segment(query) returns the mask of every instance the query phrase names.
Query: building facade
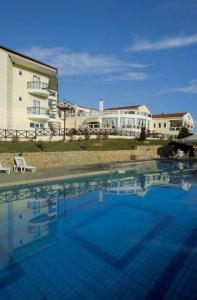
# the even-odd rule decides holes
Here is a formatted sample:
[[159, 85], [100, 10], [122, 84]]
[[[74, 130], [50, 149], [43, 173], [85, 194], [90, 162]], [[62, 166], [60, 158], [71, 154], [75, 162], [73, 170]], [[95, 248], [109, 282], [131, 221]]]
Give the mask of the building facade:
[[[100, 101], [98, 110], [95, 109], [85, 108], [75, 105], [67, 112], [66, 117], [66, 128], [73, 128], [77, 129], [84, 128], [88, 128], [115, 129], [119, 130], [132, 131], [136, 133], [140, 133], [143, 126], [149, 131], [152, 125], [152, 118], [150, 110], [144, 105], [140, 105], [120, 107], [115, 107], [103, 109], [103, 105], [102, 101]], [[63, 125], [63, 119], [65, 115], [61, 114], [61, 120]]]
[[[141, 132], [141, 128], [144, 127], [147, 132], [166, 138], [171, 136], [176, 138], [178, 135], [182, 127], [187, 127], [191, 133], [193, 131], [194, 123], [193, 119], [190, 113], [176, 113], [164, 114], [152, 115], [150, 110], [144, 105], [138, 105], [118, 107], [114, 107], [103, 109], [103, 100], [100, 100], [99, 105], [99, 109], [94, 109], [80, 106], [73, 104], [67, 112], [65, 117], [66, 119], [66, 128], [72, 128], [76, 129], [87, 128], [113, 129], [117, 130], [132, 131], [134, 134], [134, 136], [138, 136]], [[61, 114], [61, 127], [63, 127], [64, 116], [65, 115]]]
[[58, 73], [57, 69], [19, 53], [4, 47], [0, 46], [0, 124], [0, 129], [29, 130], [36, 128], [57, 128], [58, 126], [59, 119], [57, 107], [58, 95]]
[[185, 113], [178, 113], [162, 114], [152, 115], [152, 132], [158, 133], [170, 136], [177, 137], [181, 129], [181, 128], [186, 127], [188, 128], [189, 132], [192, 132], [194, 127], [194, 122], [192, 117], [190, 113], [189, 112]]
[[57, 129], [61, 128], [74, 129], [88, 128], [95, 129], [95, 128], [120, 130], [126, 132], [131, 132], [134, 137], [139, 135], [143, 126], [147, 132], [159, 134], [165, 137], [171, 136], [176, 137], [183, 126], [187, 127], [191, 133], [195, 124], [190, 113], [180, 113], [153, 115], [146, 105], [134, 105], [118, 107], [104, 108], [103, 100], [100, 100], [98, 109], [81, 106], [69, 103], [67, 110], [61, 111], [58, 99], [58, 70], [54, 67], [4, 47], [0, 45], [0, 130], [33, 130], [38, 128], [43, 129]]

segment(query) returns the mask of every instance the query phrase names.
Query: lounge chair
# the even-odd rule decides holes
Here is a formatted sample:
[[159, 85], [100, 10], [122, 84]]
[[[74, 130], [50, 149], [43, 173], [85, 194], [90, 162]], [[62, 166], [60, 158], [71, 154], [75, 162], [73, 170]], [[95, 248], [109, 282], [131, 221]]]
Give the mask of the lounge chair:
[[28, 166], [25, 160], [22, 156], [18, 156], [20, 157], [15, 157], [15, 163], [14, 170], [16, 171], [18, 170], [22, 172], [20, 173], [24, 173], [27, 169], [27, 171], [35, 172], [36, 168], [35, 166]]
[[9, 176], [10, 172], [11, 169], [6, 167], [3, 167], [1, 163], [0, 162], [0, 172], [6, 172]]
[[190, 152], [189, 150], [188, 152], [184, 154], [184, 158], [186, 159], [189, 158]]
[[186, 156], [185, 155], [184, 151], [183, 151], [179, 149], [178, 150], [176, 154], [175, 154], [174, 158], [182, 159]]

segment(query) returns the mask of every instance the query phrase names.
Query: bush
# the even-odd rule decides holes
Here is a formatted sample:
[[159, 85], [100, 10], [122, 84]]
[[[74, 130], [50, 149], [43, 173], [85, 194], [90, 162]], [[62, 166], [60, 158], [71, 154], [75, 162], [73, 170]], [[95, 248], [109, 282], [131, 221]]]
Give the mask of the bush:
[[107, 140], [109, 136], [107, 131], [103, 131], [102, 134], [102, 139]]
[[192, 135], [189, 131], [187, 127], [182, 127], [177, 137], [179, 139], [188, 137], [188, 136]]
[[80, 149], [85, 150], [83, 151], [87, 150], [88, 145], [87, 145], [86, 141], [80, 141], [79, 145]]
[[46, 150], [46, 146], [45, 146], [44, 142], [40, 141], [37, 143], [36, 142], [36, 146], [42, 151], [45, 151]]
[[171, 145], [165, 145], [163, 146], [159, 148], [158, 148], [157, 152], [159, 156], [160, 154], [160, 157], [169, 158], [167, 157], [173, 156], [173, 155], [175, 151], [175, 146]]
[[83, 132], [84, 136], [84, 138], [86, 141], [90, 140], [90, 133], [88, 129], [86, 127]]

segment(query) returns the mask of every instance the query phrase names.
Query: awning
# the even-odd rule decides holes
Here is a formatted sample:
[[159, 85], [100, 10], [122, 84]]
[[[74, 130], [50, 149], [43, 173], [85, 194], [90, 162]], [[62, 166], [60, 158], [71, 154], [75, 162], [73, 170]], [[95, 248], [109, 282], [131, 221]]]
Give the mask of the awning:
[[174, 141], [182, 143], [192, 142], [196, 142], [197, 144], [197, 133], [194, 133], [194, 134], [188, 137], [180, 139], [172, 140]]
[[101, 118], [97, 117], [91, 117], [93, 118], [89, 118], [84, 121], [84, 124], [95, 123], [100, 123], [101, 122]]

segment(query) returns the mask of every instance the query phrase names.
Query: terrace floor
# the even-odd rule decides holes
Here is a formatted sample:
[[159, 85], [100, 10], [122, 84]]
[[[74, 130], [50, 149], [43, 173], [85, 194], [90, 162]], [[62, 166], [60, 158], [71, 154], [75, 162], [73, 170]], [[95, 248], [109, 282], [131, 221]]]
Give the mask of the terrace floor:
[[116, 171], [120, 168], [129, 169], [135, 166], [139, 163], [144, 163], [147, 161], [138, 161], [134, 162], [125, 162], [117, 163], [86, 165], [82, 165], [78, 167], [76, 166], [70, 166], [56, 167], [44, 169], [37, 169], [35, 173], [30, 172], [26, 172], [22, 174], [19, 172], [15, 172], [11, 171], [10, 175], [0, 172], [0, 188], [8, 186], [26, 184], [31, 183], [51, 181], [56, 180], [67, 179], [76, 177], [96, 175], [99, 174], [103, 174], [111, 172]]

